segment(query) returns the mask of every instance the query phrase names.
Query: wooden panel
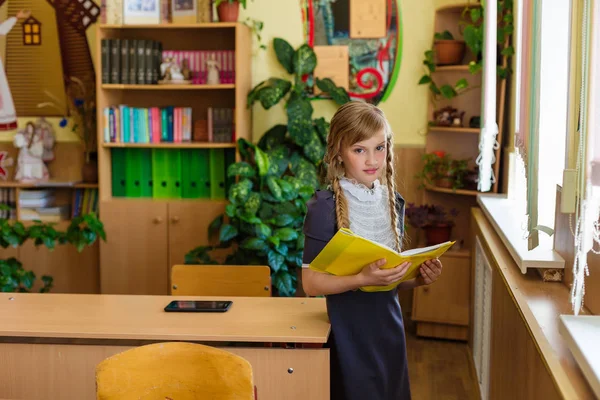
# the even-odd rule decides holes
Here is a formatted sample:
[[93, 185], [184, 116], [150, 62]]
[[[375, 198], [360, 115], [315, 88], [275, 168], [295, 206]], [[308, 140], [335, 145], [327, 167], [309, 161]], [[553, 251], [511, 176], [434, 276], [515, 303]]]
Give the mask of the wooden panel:
[[168, 277], [167, 218], [167, 203], [158, 201], [150, 201], [113, 200], [102, 202], [100, 208], [100, 218], [104, 224], [107, 240], [100, 245], [100, 284], [101, 293], [108, 294], [168, 294]]
[[[572, 313], [569, 290], [563, 284], [543, 282], [535, 271], [522, 274], [496, 232], [481, 210], [474, 207], [472, 211], [472, 223], [474, 234], [478, 235], [494, 271], [499, 273], [494, 275], [494, 293], [498, 290], [496, 286], [501, 281], [520, 318], [519, 324], [526, 330], [547, 370], [552, 374], [552, 379], [564, 399], [584, 399], [593, 398], [592, 392], [560, 334], [558, 326], [558, 315]], [[505, 376], [496, 376], [492, 369], [491, 380], [497, 380], [498, 385], [512, 385], [514, 372], [509, 378]], [[501, 348], [513, 367], [517, 366], [515, 355], [517, 351], [506, 352], [508, 348], [513, 349], [510, 342], [508, 347]], [[493, 304], [492, 332], [494, 332], [498, 312]], [[498, 333], [510, 338], [514, 333], [508, 329]], [[510, 324], [517, 324], [513, 318], [503, 325], [510, 330]], [[588, 314], [588, 310], [584, 308], [581, 313]], [[530, 382], [537, 382], [531, 378]], [[524, 370], [524, 375], [529, 372]], [[500, 315], [499, 319], [505, 318]], [[494, 335], [492, 341], [496, 340]]]
[[[168, 313], [163, 308], [174, 299], [170, 296], [92, 295], [17, 293], [0, 293], [0, 322], [0, 339], [10, 337], [22, 337], [24, 342], [42, 340], [46, 338], [60, 338], [82, 344], [104, 340], [148, 340], [152, 341], [173, 340], [185, 340], [211, 342], [227, 340], [237, 342], [326, 343], [330, 328], [324, 298], [236, 297], [227, 313], [205, 313], [201, 316], [193, 313]], [[223, 297], [180, 296], [181, 300], [219, 300]], [[10, 296], [15, 300], [9, 301]]]
[[468, 327], [464, 326], [425, 322], [416, 322], [416, 334], [419, 336], [432, 338], [467, 341], [468, 337]]
[[168, 203], [168, 242], [161, 244], [165, 247], [168, 246], [169, 258], [168, 262], [169, 268], [174, 265], [185, 263], [185, 254], [197, 247], [209, 244], [208, 235], [208, 226], [216, 217], [224, 213], [226, 202], [222, 201], [174, 201]]
[[240, 23], [236, 25], [235, 48], [236, 52], [235, 57], [235, 81], [236, 86], [235, 93], [235, 109], [236, 139], [243, 138], [252, 142], [252, 126], [250, 109], [246, 108], [247, 100], [247, 95], [252, 88], [252, 53], [252, 34], [249, 28], [245, 25]]
[[[30, 344], [15, 344], [1, 343], [0, 348], [0, 398], [50, 400], [67, 398], [91, 400], [96, 398], [95, 381], [95, 366], [106, 358], [127, 350], [132, 347], [120, 346], [54, 345]], [[280, 399], [301, 400], [307, 399], [322, 400], [329, 399], [329, 351], [325, 349], [306, 349], [298, 350], [255, 348], [223, 348], [248, 360], [252, 367], [259, 400], [276, 400]], [[291, 368], [293, 373], [287, 372]]]
[[[563, 214], [560, 212], [561, 202], [561, 191], [559, 186], [557, 191], [556, 204], [554, 246], [556, 250], [565, 260], [564, 281], [568, 288], [571, 288], [573, 280], [573, 273], [572, 268], [574, 261], [574, 241], [571, 229], [575, 229], [576, 221], [574, 215]], [[600, 256], [591, 252], [587, 256], [588, 266], [590, 270], [590, 275], [585, 278], [585, 306], [589, 309], [592, 314], [596, 315], [600, 314]]]
[[[41, 276], [46, 275], [53, 277], [53, 284], [52, 293], [99, 293], [100, 288], [99, 275], [99, 244], [97, 243], [90, 247], [85, 248], [80, 254], [73, 245], [58, 245], [53, 252], [42, 246], [36, 248], [31, 240], [22, 245], [20, 253], [20, 260], [26, 270], [31, 270], [36, 274], [37, 280], [33, 290], [37, 290], [41, 286]], [[60, 226], [65, 226], [68, 224], [63, 222]]]
[[[317, 57], [318, 62], [314, 72], [314, 76], [321, 79], [330, 78], [337, 86], [342, 87], [348, 90], [349, 82], [349, 53], [348, 46], [314, 46], [313, 49]], [[321, 93], [317, 88], [315, 94]]]
[[271, 297], [271, 292], [270, 266], [242, 265], [238, 266], [228, 265], [172, 265], [170, 293], [174, 295], [219, 296]]
[[350, 0], [350, 38], [383, 38], [386, 34], [386, 25], [387, 21], [386, 14], [386, 0]]
[[[423, 168], [422, 156], [425, 147], [421, 146], [408, 147], [397, 144], [394, 148], [394, 165], [396, 182], [396, 189], [403, 197], [407, 203], [422, 204], [423, 191], [418, 189], [419, 181], [413, 177]], [[403, 290], [398, 292], [399, 300], [403, 310], [411, 311], [413, 300], [413, 289], [408, 290]], [[418, 241], [416, 230], [407, 224], [406, 241], [404, 248], [416, 247], [415, 245]]]
[[512, 398], [525, 399], [542, 399], [546, 400], [563, 399], [554, 384], [553, 379], [547, 370], [544, 361], [540, 356], [535, 343], [530, 336], [527, 327], [524, 323], [497, 269], [493, 267], [493, 279], [492, 308], [493, 312], [491, 334], [490, 365], [490, 388], [489, 399], [503, 400]]
[[443, 272], [436, 282], [427, 286], [422, 286], [415, 289], [415, 294], [412, 319], [416, 321], [435, 322], [456, 325], [469, 325], [469, 309], [470, 303], [469, 299], [470, 277], [470, 258], [460, 257], [456, 257], [445, 255], [440, 258], [443, 264]]

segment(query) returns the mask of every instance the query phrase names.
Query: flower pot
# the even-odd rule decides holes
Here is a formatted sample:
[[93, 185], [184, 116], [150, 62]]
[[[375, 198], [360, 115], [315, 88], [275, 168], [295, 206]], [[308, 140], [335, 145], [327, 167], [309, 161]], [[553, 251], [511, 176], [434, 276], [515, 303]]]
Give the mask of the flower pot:
[[466, 47], [464, 41], [452, 40], [437, 40], [434, 44], [434, 49], [437, 59], [437, 65], [452, 65], [461, 64], [465, 54]]
[[86, 183], [98, 183], [98, 172], [97, 157], [93, 157], [97, 154], [90, 154], [89, 160], [83, 164], [81, 173], [82, 175], [82, 181]]
[[218, 16], [220, 22], [237, 22], [239, 14], [239, 2], [235, 1], [230, 3], [226, 0], [218, 5], [217, 10]]
[[452, 232], [452, 226], [448, 224], [442, 225], [435, 225], [424, 228], [427, 244], [429, 246], [438, 244], [443, 243], [450, 240], [451, 230]]
[[452, 188], [454, 183], [454, 179], [451, 177], [445, 177], [443, 178], [437, 179], [435, 182], [435, 186], [442, 188]]

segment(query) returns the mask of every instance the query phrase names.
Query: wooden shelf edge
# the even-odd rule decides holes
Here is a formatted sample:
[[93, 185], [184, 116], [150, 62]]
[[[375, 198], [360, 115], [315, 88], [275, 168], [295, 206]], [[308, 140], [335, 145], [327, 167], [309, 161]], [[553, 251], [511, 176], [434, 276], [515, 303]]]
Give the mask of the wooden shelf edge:
[[455, 13], [462, 12], [463, 9], [467, 7], [476, 8], [477, 8], [481, 7], [481, 3], [471, 2], [467, 2], [465, 3], [455, 4], [442, 6], [436, 9], [436, 13]]
[[221, 203], [225, 205], [230, 203], [228, 199], [221, 199], [199, 198], [164, 198], [142, 197], [119, 197], [109, 196], [100, 200], [103, 202], [158, 202], [183, 202], [206, 203]]
[[428, 129], [430, 131], [445, 132], [454, 133], [475, 134], [479, 134], [481, 129], [479, 128], [467, 128], [463, 127], [457, 128], [452, 127], [434, 126], [429, 126]]
[[102, 84], [100, 88], [107, 90], [224, 90], [235, 89], [235, 84], [220, 84], [216, 85], [200, 84]]
[[193, 142], [191, 143], [102, 143], [101, 147], [110, 148], [161, 148], [182, 149], [197, 148], [201, 149], [204, 148], [208, 149], [231, 148], [236, 148], [238, 144], [234, 143], [211, 143]]
[[164, 23], [158, 24], [98, 24], [99, 29], [201, 29], [235, 28], [240, 24], [237, 22], [212, 22], [210, 23], [202, 23], [180, 24], [175, 24], [171, 23], [165, 24]]
[[71, 182], [64, 182], [52, 181], [45, 183], [28, 183], [12, 181], [4, 181], [0, 183], [0, 188], [19, 188], [23, 189], [36, 188], [45, 188], [50, 189], [54, 188], [59, 189], [67, 189], [74, 188], [78, 189], [83, 188], [98, 188], [98, 183]]
[[472, 196], [476, 196], [482, 193], [475, 190], [452, 189], [438, 187], [429, 185], [425, 185], [426, 190], [436, 192], [451, 194], [459, 195]]

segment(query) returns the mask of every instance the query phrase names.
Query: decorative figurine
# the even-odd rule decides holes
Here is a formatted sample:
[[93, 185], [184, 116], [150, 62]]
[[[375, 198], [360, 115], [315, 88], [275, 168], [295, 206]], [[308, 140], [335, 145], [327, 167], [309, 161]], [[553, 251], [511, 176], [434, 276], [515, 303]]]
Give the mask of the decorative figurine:
[[220, 78], [219, 69], [221, 68], [219, 62], [215, 59], [215, 55], [211, 54], [210, 58], [208, 58], [206, 62], [207, 76], [207, 84], [212, 85], [216, 85], [220, 84]]
[[14, 146], [20, 149], [18, 157], [16, 174], [15, 175], [15, 180], [25, 182], [47, 181], [49, 177], [48, 169], [44, 161], [44, 156], [53, 158], [53, 153], [46, 152], [54, 146], [54, 139], [53, 134], [44, 127], [36, 127], [32, 122], [28, 122], [24, 130], [19, 130], [14, 138]]

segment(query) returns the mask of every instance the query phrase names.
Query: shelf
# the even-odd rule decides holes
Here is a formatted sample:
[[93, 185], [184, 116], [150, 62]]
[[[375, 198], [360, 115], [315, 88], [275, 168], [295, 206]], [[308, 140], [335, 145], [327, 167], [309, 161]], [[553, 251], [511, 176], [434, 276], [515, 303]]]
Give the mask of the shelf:
[[71, 182], [67, 181], [63, 182], [57, 181], [53, 181], [34, 183], [28, 183], [12, 181], [5, 181], [0, 183], [0, 188], [98, 188], [98, 184], [96, 183]]
[[473, 190], [453, 189], [437, 187], [435, 186], [426, 185], [426, 190], [436, 192], [452, 194], [461, 195], [472, 196], [476, 196], [482, 193], [475, 190]]
[[220, 203], [224, 206], [230, 203], [228, 199], [194, 198], [165, 198], [143, 197], [120, 197], [110, 196], [100, 200], [103, 202], [125, 202], [123, 203], [132, 202], [143, 202], [155, 204], [161, 202], [167, 203], [180, 202], [206, 203]]
[[235, 84], [221, 84], [217, 85], [197, 84], [102, 84], [100, 88], [107, 90], [214, 90], [235, 89]]
[[476, 8], [477, 8], [481, 7], [481, 3], [471, 2], [466, 2], [468, 3], [455, 4], [443, 6], [436, 9], [436, 13], [459, 13], [463, 11], [465, 7]]
[[475, 134], [479, 134], [481, 129], [477, 128], [465, 128], [463, 127], [459, 128], [451, 127], [433, 126], [429, 126], [428, 129], [429, 131], [444, 132], [456, 133]]
[[204, 29], [235, 28], [240, 24], [236, 22], [215, 22], [211, 23], [203, 23], [181, 24], [137, 24], [133, 25], [113, 24], [98, 24], [99, 29], [109, 30], [112, 29]]
[[436, 66], [435, 69], [434, 73], [439, 72], [469, 72], [469, 65], [448, 65], [446, 66]]
[[191, 143], [103, 143], [101, 147], [110, 148], [182, 148], [186, 149], [193, 148], [236, 148], [238, 144], [234, 143], [213, 143], [193, 142]]

